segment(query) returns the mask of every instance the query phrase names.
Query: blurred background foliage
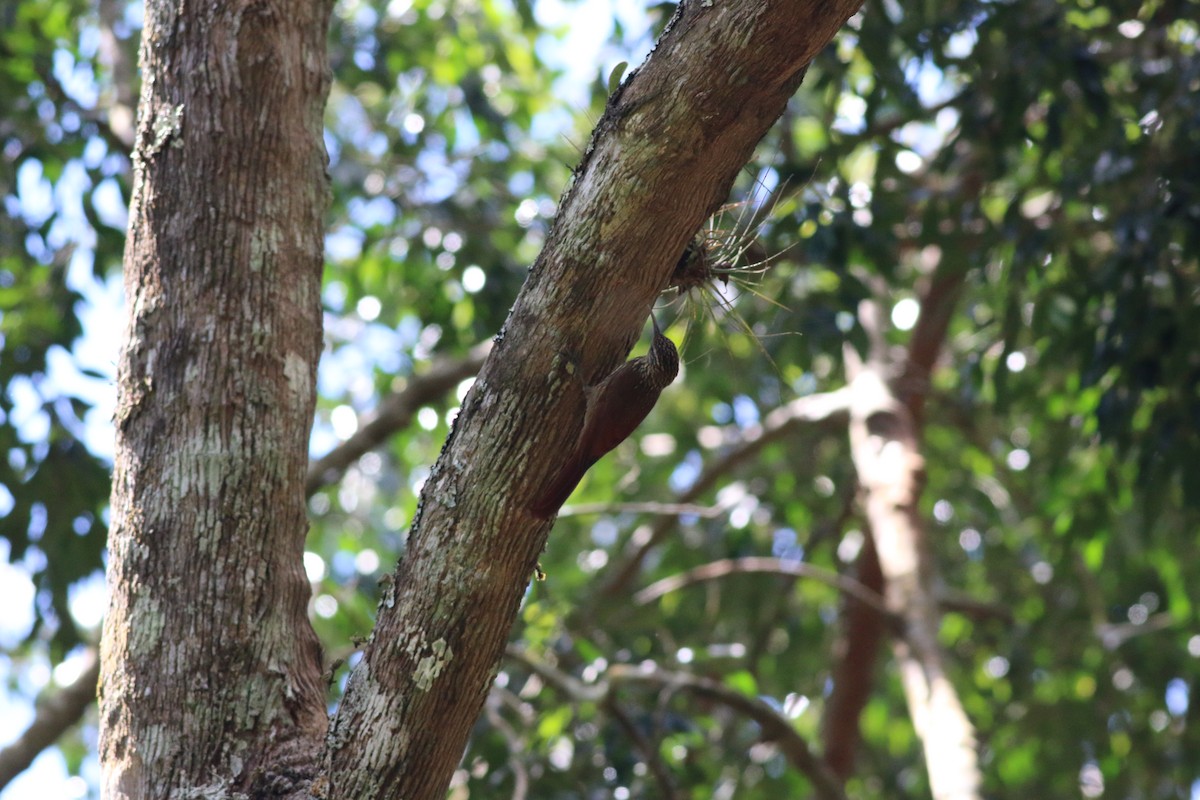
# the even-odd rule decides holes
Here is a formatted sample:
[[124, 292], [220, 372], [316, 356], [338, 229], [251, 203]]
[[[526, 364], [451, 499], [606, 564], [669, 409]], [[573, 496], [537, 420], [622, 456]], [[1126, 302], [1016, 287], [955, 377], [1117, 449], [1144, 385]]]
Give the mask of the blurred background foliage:
[[[823, 704], [838, 679], [842, 600], [827, 584], [787, 575], [727, 575], [639, 603], [635, 593], [657, 580], [724, 559], [760, 555], [846, 573], [865, 540], [844, 427], [836, 421], [790, 428], [744, 458], [733, 457], [788, 400], [843, 385], [843, 345], [864, 348], [857, 307], [871, 297], [891, 311], [890, 342], [904, 349], [917, 310], [951, 317], [941, 360], [928, 382], [901, 389], [926, 393], [924, 502], [943, 590], [976, 612], [948, 611], [941, 631], [956, 688], [979, 733], [989, 797], [1200, 798], [1200, 711], [1189, 701], [1199, 676], [1200, 441], [1200, 4], [1191, 0], [868, 3], [820, 57], [707, 236], [746, 256], [730, 284], [661, 299], [659, 315], [684, 351], [685, 371], [635, 437], [591, 470], [570, 504], [605, 506], [559, 519], [512, 639], [519, 656], [505, 662], [452, 790], [455, 797], [504, 797], [528, 785], [534, 797], [805, 797], [810, 784], [744, 715], [688, 692], [615, 679], [614, 665], [648, 664], [713, 680], [770, 704], [819, 750]], [[326, 338], [312, 451], [317, 458], [351, 434], [385, 394], [404, 389], [437, 356], [455, 358], [496, 334], [539, 248], [620, 62], [639, 63], [674, 6], [582, 0], [339, 0], [329, 40], [335, 79], [326, 116], [332, 190], [325, 285]], [[0, 581], [6, 610], [0, 638], [7, 739], [27, 725], [34, 695], [65, 682], [98, 631], [123, 228], [129, 191], [128, 126], [141, 6], [117, 1], [32, 0], [0, 7]], [[353, 658], [354, 639], [370, 632], [380, 578], [402, 554], [417, 496], [466, 388], [463, 384], [313, 497], [307, 565], [314, 582], [313, 619], [331, 657]], [[863, 740], [848, 791], [857, 798], [928, 796], [921, 755], [895, 671], [885, 656], [861, 721]], [[63, 797], [93, 793], [95, 721], [89, 716], [12, 789], [58, 780]], [[921, 310], [918, 301], [935, 275], [960, 275], [962, 293]], [[695, 503], [692, 513], [666, 518], [618, 506], [631, 501]], [[553, 676], [594, 683], [612, 674], [609, 694], [582, 694]]]

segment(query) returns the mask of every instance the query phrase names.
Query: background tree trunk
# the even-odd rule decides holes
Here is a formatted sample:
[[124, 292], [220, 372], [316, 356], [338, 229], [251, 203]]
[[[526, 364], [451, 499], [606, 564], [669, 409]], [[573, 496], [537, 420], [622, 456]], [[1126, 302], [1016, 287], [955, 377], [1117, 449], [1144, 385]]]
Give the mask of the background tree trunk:
[[307, 1], [189, 5], [147, 3], [141, 54], [143, 81], [135, 159], [135, 184], [125, 262], [128, 324], [119, 373], [118, 431], [109, 544], [111, 598], [102, 642], [101, 759], [106, 797], [224, 796], [235, 791], [254, 797], [303, 795], [327, 725], [319, 648], [305, 612], [309, 591], [301, 560], [306, 524], [303, 490], [321, 339], [320, 290], [326, 186], [322, 115], [328, 84], [325, 44], [329, 4]]
[[[933, 800], [979, 800], [983, 795], [975, 729], [952, 682], [938, 637], [942, 617], [934, 591], [936, 569], [924, 519], [917, 505], [925, 483], [925, 462], [920, 449], [920, 429], [914, 420], [923, 405], [924, 388], [941, 345], [962, 278], [961, 271], [946, 270], [922, 300], [923, 322], [915, 329], [907, 357], [899, 366], [891, 362], [883, 331], [884, 317], [878, 302], [863, 301], [858, 317], [870, 340], [870, 354], [864, 363], [846, 346], [850, 396], [849, 434], [851, 453], [861, 490], [861, 502], [884, 581], [886, 606], [903, 622], [901, 634], [893, 638], [893, 647], [914, 728], [921, 739]], [[889, 375], [902, 374], [919, 386], [906, 404], [892, 387]]]

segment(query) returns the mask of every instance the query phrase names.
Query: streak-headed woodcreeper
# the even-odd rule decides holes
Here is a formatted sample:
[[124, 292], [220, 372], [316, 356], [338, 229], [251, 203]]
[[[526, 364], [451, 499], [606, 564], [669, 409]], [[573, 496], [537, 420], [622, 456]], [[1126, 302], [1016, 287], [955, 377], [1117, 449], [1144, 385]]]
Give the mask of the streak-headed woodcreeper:
[[653, 336], [648, 354], [630, 360], [612, 372], [599, 383], [585, 389], [586, 407], [582, 428], [571, 454], [551, 481], [529, 507], [537, 516], [548, 517], [556, 513], [591, 466], [628, 437], [651, 411], [663, 389], [678, 375], [679, 361], [675, 345], [659, 329], [656, 320], [652, 314]]

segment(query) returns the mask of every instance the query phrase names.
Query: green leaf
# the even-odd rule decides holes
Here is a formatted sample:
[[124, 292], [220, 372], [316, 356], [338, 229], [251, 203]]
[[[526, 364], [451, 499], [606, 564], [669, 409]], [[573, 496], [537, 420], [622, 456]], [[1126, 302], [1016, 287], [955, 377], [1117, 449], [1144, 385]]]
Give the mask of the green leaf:
[[608, 93], [610, 96], [616, 93], [621, 84], [621, 80], [628, 66], [628, 61], [621, 61], [613, 68], [608, 77], [607, 83]]

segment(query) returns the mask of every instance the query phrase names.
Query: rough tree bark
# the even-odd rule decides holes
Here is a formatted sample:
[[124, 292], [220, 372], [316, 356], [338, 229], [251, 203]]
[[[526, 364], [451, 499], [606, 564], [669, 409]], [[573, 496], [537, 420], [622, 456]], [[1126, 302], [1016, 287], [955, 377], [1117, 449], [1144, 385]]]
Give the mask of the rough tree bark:
[[309, 590], [301, 562], [306, 523], [303, 491], [321, 337], [320, 287], [327, 186], [321, 118], [329, 84], [325, 41], [330, 5], [322, 0], [147, 5], [141, 52], [143, 84], [134, 159], [135, 179], [125, 260], [127, 326], [118, 377], [117, 439], [109, 546], [110, 603], [103, 633], [100, 703], [102, 788], [106, 797], [302, 796], [315, 768], [327, 723], [318, 642], [305, 614]]
[[763, 0], [737, 3], [685, 3], [652, 56], [612, 98], [559, 211], [553, 232], [472, 390], [465, 399], [453, 431], [424, 488], [405, 556], [380, 607], [376, 628], [330, 729], [328, 768], [318, 789], [333, 797], [440, 798], [486, 696], [522, 596], [551, 526], [527, 513], [525, 506], [557, 466], [551, 454], [567, 452], [582, 420], [582, 383], [593, 383], [625, 358], [689, 237], [724, 198], [734, 177], [801, 81], [804, 67], [857, 9], [861, 0], [822, 3]]

